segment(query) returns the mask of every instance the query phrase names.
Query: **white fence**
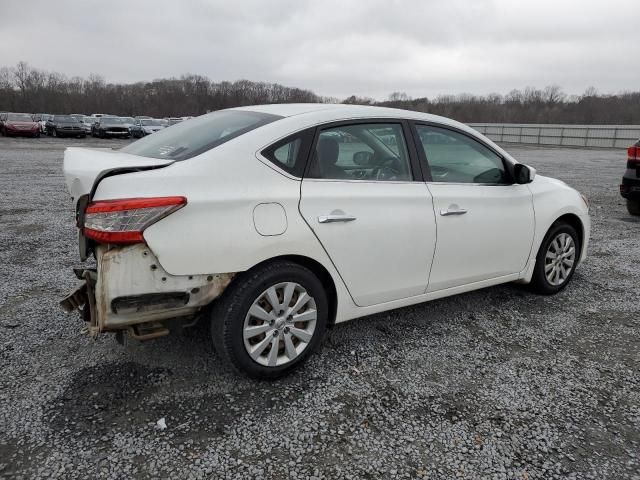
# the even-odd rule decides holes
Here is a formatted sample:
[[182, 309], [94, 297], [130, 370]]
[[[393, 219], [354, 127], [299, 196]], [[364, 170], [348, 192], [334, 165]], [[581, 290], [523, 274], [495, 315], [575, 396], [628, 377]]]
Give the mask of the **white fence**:
[[500, 124], [474, 123], [468, 125], [498, 143], [513, 143], [580, 147], [626, 148], [640, 139], [640, 125], [562, 125], [540, 124]]

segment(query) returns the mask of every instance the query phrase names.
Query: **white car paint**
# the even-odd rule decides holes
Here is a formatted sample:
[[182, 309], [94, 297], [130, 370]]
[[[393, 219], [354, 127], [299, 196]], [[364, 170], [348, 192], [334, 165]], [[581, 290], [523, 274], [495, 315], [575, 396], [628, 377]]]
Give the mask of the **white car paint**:
[[[92, 200], [183, 195], [188, 198], [188, 205], [144, 230], [146, 244], [165, 272], [186, 288], [188, 276], [233, 274], [249, 270], [260, 263], [281, 256], [300, 256], [317, 262], [330, 274], [337, 295], [336, 322], [510, 281], [530, 282], [539, 245], [552, 223], [563, 214], [574, 214], [581, 220], [584, 233], [581, 261], [585, 258], [590, 229], [588, 211], [578, 192], [561, 182], [536, 175], [531, 184], [503, 186], [454, 185], [431, 182], [378, 182], [299, 180], [261, 155], [264, 148], [295, 132], [340, 120], [383, 118], [419, 120], [456, 128], [499, 152], [508, 163], [517, 163], [508, 153], [476, 131], [453, 120], [421, 113], [375, 107], [319, 104], [291, 104], [235, 108], [275, 114], [285, 117], [242, 135], [184, 162], [138, 157], [119, 152], [71, 148], [66, 151], [64, 165], [67, 186], [75, 199], [90, 192], [96, 177], [109, 168], [163, 166], [156, 169], [106, 177], [98, 183]], [[341, 211], [357, 218], [353, 223], [319, 224], [317, 217]], [[469, 211], [465, 216], [440, 216], [439, 211], [456, 205]], [[166, 288], [150, 279], [145, 287], [152, 293]], [[284, 215], [271, 208], [260, 213], [262, 205], [278, 204]]]

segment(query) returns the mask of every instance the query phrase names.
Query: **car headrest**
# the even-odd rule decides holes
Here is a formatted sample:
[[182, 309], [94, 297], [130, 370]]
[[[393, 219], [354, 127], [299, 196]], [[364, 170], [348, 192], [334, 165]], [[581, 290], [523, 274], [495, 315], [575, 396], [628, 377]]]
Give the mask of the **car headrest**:
[[319, 138], [319, 140], [317, 149], [318, 153], [318, 158], [321, 164], [326, 165], [334, 165], [337, 163], [339, 154], [339, 146], [338, 141], [334, 138], [329, 137]]

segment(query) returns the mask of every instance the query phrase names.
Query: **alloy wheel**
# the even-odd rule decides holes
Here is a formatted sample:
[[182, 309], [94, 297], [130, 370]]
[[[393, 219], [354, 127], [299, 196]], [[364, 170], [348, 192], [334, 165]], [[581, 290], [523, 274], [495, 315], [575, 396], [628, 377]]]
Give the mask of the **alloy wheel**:
[[545, 257], [545, 275], [548, 282], [554, 286], [559, 286], [566, 282], [574, 266], [576, 253], [576, 246], [574, 240], [571, 235], [563, 232], [558, 234], [549, 244]]
[[245, 318], [243, 329], [244, 346], [250, 357], [256, 362], [263, 366], [274, 367], [284, 365], [294, 360], [307, 348], [313, 337], [315, 331], [318, 315], [315, 301], [303, 286], [294, 282], [284, 282], [271, 286], [259, 295], [252, 304]]

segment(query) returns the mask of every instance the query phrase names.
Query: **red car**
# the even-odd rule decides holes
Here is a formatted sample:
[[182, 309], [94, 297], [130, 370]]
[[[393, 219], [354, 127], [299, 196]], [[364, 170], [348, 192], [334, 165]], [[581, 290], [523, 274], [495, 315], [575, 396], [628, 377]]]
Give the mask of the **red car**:
[[30, 114], [22, 113], [3, 113], [0, 117], [0, 134], [3, 136], [24, 136], [39, 137], [40, 133], [39, 124], [34, 120]]

